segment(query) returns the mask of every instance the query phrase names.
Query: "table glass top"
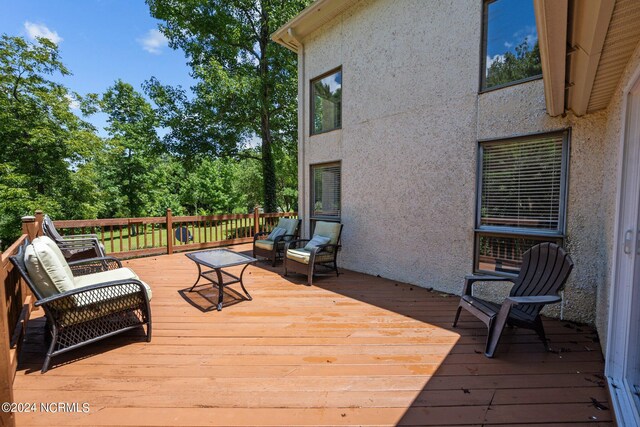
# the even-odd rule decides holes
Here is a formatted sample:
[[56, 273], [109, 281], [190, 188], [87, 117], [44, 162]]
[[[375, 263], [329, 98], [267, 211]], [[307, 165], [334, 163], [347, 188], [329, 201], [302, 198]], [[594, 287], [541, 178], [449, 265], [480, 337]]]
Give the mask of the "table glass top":
[[221, 268], [249, 263], [257, 260], [252, 257], [225, 249], [215, 249], [213, 250], [209, 250], [190, 253], [186, 254], [186, 256], [195, 262], [205, 265], [211, 268]]

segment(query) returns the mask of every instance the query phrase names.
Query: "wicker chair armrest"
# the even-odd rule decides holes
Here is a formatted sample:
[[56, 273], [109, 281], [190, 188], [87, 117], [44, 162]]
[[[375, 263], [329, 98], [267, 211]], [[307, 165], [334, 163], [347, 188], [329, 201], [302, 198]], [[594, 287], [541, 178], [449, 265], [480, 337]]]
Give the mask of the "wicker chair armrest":
[[557, 295], [541, 295], [537, 296], [511, 296], [506, 298], [505, 302], [506, 302], [512, 305], [529, 305], [550, 304], [557, 303], [562, 301], [561, 297]]
[[475, 282], [509, 282], [513, 283], [513, 279], [508, 278], [506, 277], [485, 275], [487, 276], [479, 275], [466, 275], [462, 295], [471, 295], [472, 287]]
[[295, 249], [299, 243], [306, 242], [308, 242], [312, 239], [296, 239], [286, 242], [285, 249], [285, 251], [289, 249]]
[[263, 231], [254, 234], [254, 242], [261, 236], [268, 235], [269, 233], [270, 232]]
[[62, 236], [63, 241], [64, 240], [68, 240], [87, 239], [94, 239], [98, 240], [98, 238], [97, 234], [80, 234], [78, 235], [68, 235]]
[[274, 244], [276, 244], [288, 242], [292, 241], [296, 236], [292, 234], [286, 234], [284, 235], [279, 236], [274, 240]]
[[121, 261], [113, 257], [97, 257], [68, 263], [69, 266], [74, 276], [80, 276], [94, 273], [122, 268], [122, 264]]
[[69, 299], [70, 304], [75, 305], [76, 301], [74, 297], [78, 297], [85, 293], [92, 292], [97, 290], [126, 285], [135, 286], [139, 292], [143, 292], [147, 301], [148, 299], [146, 289], [143, 283], [136, 279], [124, 279], [120, 280], [105, 282], [78, 288], [39, 300], [34, 303], [35, 306], [44, 306], [53, 304], [60, 305], [64, 300]]
[[323, 245], [318, 245], [314, 248], [313, 247], [312, 252], [314, 249], [317, 254], [318, 253], [328, 252], [328, 249], [333, 248], [337, 251], [341, 249], [341, 245], [337, 244], [321, 244]]

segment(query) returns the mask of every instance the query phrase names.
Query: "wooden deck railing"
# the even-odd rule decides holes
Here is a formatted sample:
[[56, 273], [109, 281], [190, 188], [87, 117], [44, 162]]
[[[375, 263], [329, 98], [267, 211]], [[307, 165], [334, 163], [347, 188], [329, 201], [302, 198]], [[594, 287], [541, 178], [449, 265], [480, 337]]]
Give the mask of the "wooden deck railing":
[[169, 208], [165, 217], [120, 218], [87, 220], [63, 220], [54, 222], [57, 229], [62, 235], [89, 234], [97, 234], [107, 253], [122, 258], [127, 258], [209, 248], [253, 241], [254, 234], [260, 231], [270, 231], [281, 217], [297, 217], [297, 213], [292, 212], [274, 213], [260, 213], [258, 209], [249, 214], [224, 214], [201, 216], [174, 216]]
[[[40, 231], [43, 217], [42, 212], [36, 212], [36, 217], [23, 217], [22, 235], [0, 255], [0, 369], [0, 403], [13, 402], [13, 382], [17, 367], [19, 354], [24, 335], [33, 306], [33, 298], [25, 283], [21, 279], [18, 272], [10, 261], [9, 257], [15, 254], [20, 246], [27, 238], [32, 239], [36, 237]], [[15, 419], [11, 412], [0, 411], [0, 425], [15, 426]]]

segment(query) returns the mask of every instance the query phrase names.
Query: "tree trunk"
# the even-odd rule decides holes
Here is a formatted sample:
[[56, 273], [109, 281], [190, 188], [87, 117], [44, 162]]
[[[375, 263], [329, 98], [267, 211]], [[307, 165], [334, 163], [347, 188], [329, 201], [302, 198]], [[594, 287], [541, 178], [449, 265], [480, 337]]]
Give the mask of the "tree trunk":
[[260, 52], [259, 71], [261, 79], [261, 91], [260, 95], [261, 107], [260, 113], [261, 117], [262, 157], [264, 204], [263, 208], [265, 212], [274, 212], [277, 210], [276, 193], [276, 178], [275, 163], [272, 151], [272, 141], [270, 123], [268, 73], [268, 62], [266, 50], [270, 34], [269, 29], [268, 14], [265, 9], [263, 4], [261, 4], [261, 18], [260, 39], [259, 43], [260, 47]]

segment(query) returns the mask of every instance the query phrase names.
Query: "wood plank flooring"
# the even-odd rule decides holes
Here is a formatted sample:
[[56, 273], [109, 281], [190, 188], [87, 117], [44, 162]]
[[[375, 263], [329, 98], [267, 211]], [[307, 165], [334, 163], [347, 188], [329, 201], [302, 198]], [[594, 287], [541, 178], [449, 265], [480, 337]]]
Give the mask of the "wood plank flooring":
[[[42, 376], [39, 371], [44, 353], [42, 318], [31, 321], [14, 387], [15, 402], [59, 402], [89, 404], [89, 412], [26, 413], [17, 415], [18, 425], [149, 425], [246, 425], [277, 426], [392, 425], [439, 426], [612, 425], [612, 413], [604, 383], [602, 354], [593, 328], [555, 320], [544, 320], [554, 353], [547, 353], [533, 332], [515, 329], [506, 331], [495, 359], [488, 359], [482, 354], [486, 333], [483, 324], [464, 312], [458, 329], [451, 326], [458, 298], [401, 283], [348, 271], [338, 277], [319, 278], [312, 288], [305, 286], [303, 276], [282, 277], [280, 264], [274, 269], [262, 261], [245, 271], [245, 284], [254, 299], [248, 302], [229, 289], [226, 293], [224, 311], [208, 311], [215, 303], [218, 294], [208, 286], [198, 286], [195, 293], [186, 292], [196, 279], [196, 265], [182, 254], [134, 259], [124, 262], [152, 287], [153, 342], [145, 343], [141, 332], [113, 338], [55, 359], [53, 368]], [[250, 245], [239, 245], [232, 249], [250, 252]]]

